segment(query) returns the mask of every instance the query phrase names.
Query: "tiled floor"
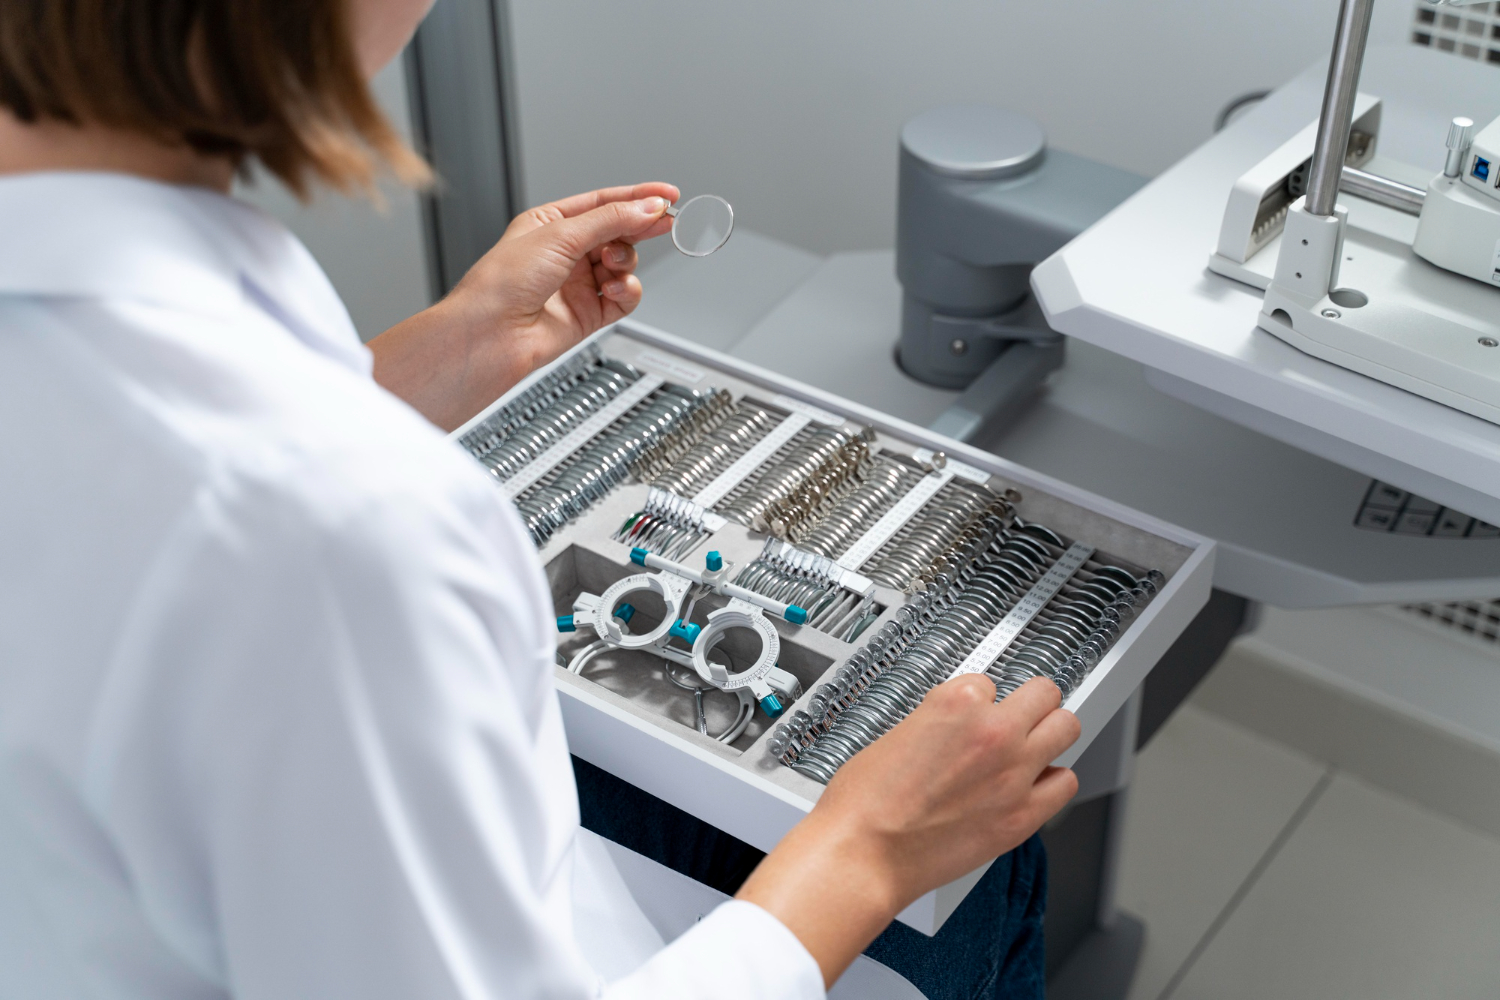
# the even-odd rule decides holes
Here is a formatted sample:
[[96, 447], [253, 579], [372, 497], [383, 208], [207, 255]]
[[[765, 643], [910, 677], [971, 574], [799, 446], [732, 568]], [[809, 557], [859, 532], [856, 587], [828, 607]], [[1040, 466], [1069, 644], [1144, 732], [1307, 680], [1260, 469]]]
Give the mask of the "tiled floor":
[[1131, 1000], [1222, 998], [1387, 998], [1500, 996], [1500, 841], [1372, 787], [1188, 703], [1139, 758], [1122, 867], [1120, 905], [1146, 919], [1149, 935]]

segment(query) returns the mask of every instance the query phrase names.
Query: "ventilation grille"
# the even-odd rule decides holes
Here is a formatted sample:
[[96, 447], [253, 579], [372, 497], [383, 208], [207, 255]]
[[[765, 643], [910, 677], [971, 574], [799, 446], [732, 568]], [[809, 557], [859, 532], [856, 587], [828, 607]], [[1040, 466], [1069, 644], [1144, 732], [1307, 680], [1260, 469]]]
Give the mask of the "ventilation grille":
[[1500, 536], [1500, 526], [1490, 524], [1417, 496], [1396, 486], [1373, 479], [1355, 517], [1355, 527], [1378, 532], [1455, 539], [1488, 539], [1492, 545]]
[[1500, 3], [1485, 3], [1462, 8], [1434, 8], [1423, 0], [1417, 0], [1412, 40], [1415, 44], [1433, 48], [1478, 61], [1500, 65]]
[[1500, 599], [1490, 601], [1411, 605], [1405, 606], [1405, 610], [1428, 619], [1437, 624], [1460, 631], [1470, 636], [1500, 647]]

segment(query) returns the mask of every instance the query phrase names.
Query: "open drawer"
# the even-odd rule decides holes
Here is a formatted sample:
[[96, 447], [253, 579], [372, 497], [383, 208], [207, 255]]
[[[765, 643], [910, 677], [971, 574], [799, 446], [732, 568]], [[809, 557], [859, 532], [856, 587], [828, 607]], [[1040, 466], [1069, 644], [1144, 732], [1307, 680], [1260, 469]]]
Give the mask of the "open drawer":
[[[1214, 543], [989, 454], [628, 320], [602, 331], [526, 380], [453, 434], [516, 501], [539, 547], [560, 622], [558, 686], [570, 747], [578, 756], [763, 850], [769, 850], [814, 805], [837, 765], [900, 718], [930, 685], [958, 670], [985, 671], [1005, 688], [1039, 672], [1057, 676], [1083, 737], [1057, 763], [1073, 764], [1209, 599]], [[912, 905], [900, 919], [933, 934], [982, 874], [982, 869]]]

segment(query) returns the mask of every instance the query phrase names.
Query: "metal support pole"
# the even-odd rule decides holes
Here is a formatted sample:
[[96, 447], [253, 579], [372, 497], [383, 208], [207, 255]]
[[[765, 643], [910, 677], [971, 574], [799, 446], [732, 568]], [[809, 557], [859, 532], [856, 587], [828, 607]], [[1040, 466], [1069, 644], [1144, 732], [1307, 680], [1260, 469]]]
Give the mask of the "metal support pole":
[[1342, 171], [1342, 190], [1363, 198], [1414, 216], [1421, 215], [1426, 196], [1426, 190], [1347, 166]]
[[1367, 43], [1374, 0], [1342, 0], [1327, 80], [1306, 198], [1306, 212], [1317, 217], [1332, 217], [1336, 205], [1346, 158], [1359, 79]]

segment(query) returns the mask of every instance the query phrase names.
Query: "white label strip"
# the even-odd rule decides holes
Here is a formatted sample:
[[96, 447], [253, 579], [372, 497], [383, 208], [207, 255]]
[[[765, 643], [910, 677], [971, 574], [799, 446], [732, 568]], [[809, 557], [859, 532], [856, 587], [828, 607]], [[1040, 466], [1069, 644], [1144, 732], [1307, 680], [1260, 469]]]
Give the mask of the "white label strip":
[[[945, 470], [951, 471], [955, 477], [967, 480], [982, 485], [987, 483], [990, 478], [989, 474], [978, 468], [952, 458], [945, 454]], [[931, 462], [935, 454], [932, 450], [923, 448], [913, 452], [913, 456], [918, 462], [925, 463]]]
[[954, 473], [947, 468], [940, 472], [927, 475], [905, 495], [840, 556], [835, 560], [840, 566], [850, 570], [857, 570], [903, 527], [940, 489], [954, 478]]
[[684, 385], [691, 387], [704, 379], [707, 373], [704, 369], [690, 364], [678, 358], [652, 350], [645, 350], [636, 357], [634, 363], [640, 368], [669, 377]]
[[954, 672], [953, 676], [983, 673], [1004, 653], [1018, 635], [1056, 594], [1061, 588], [1094, 553], [1094, 548], [1076, 542], [1068, 550], [989, 633]]
[[826, 425], [833, 426], [841, 426], [844, 422], [844, 418], [837, 414], [823, 409], [814, 405], [783, 394], [779, 394], [773, 397], [773, 402], [778, 406], [791, 412], [804, 415]]
[[754, 470], [765, 462], [794, 436], [811, 422], [811, 418], [802, 413], [793, 413], [753, 446], [727, 469], [697, 493], [691, 500], [706, 508], [711, 508], [731, 492]]
[[661, 375], [647, 374], [628, 387], [619, 395], [507, 480], [502, 485], [507, 497], [514, 499], [549, 473], [665, 382]]

